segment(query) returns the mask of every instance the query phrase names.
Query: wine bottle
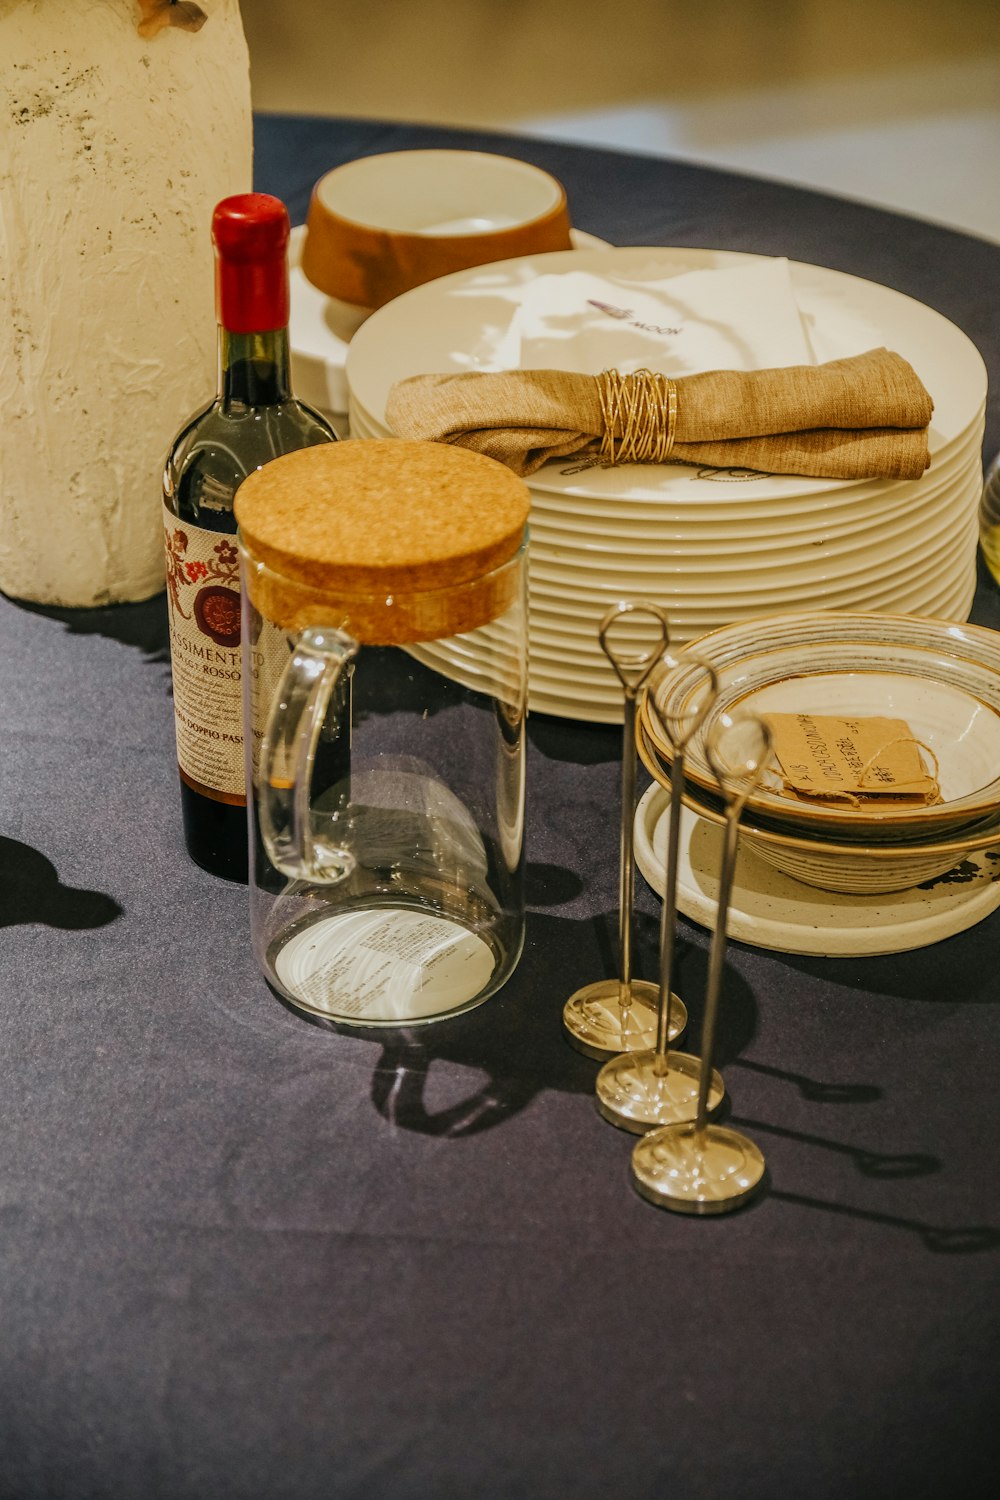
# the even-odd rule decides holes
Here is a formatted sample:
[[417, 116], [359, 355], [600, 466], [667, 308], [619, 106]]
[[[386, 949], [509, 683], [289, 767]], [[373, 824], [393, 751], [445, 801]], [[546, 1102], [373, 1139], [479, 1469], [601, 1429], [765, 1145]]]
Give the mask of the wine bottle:
[[253, 193], [226, 198], [216, 206], [211, 226], [216, 259], [219, 378], [217, 396], [186, 423], [172, 443], [164, 467], [164, 518], [173, 690], [183, 828], [188, 852], [198, 865], [229, 880], [247, 880], [246, 792], [243, 754], [239, 575], [232, 500], [244, 477], [278, 456], [298, 448], [337, 440], [325, 418], [292, 396], [289, 372], [288, 214], [280, 199]]

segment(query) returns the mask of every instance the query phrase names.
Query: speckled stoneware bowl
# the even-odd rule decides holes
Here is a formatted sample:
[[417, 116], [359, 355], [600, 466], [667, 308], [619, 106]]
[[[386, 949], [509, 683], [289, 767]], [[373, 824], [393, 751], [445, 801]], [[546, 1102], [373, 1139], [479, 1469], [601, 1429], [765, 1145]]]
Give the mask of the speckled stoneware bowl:
[[[719, 698], [686, 753], [685, 771], [692, 788], [712, 796], [718, 791], [704, 752], [705, 737], [721, 713], [741, 711], [885, 716], [905, 720], [915, 739], [933, 751], [943, 800], [938, 805], [910, 807], [826, 806], [804, 803], [784, 793], [777, 766], [748, 800], [747, 813], [792, 834], [827, 838], [840, 842], [899, 842], [956, 832], [1000, 812], [1000, 633], [968, 624], [905, 616], [815, 610], [764, 617], [726, 626], [689, 643], [688, 650], [711, 663], [719, 677]], [[694, 665], [667, 672], [652, 690], [661, 713], [681, 716], [704, 677]], [[643, 703], [642, 718], [648, 738], [668, 764], [672, 753], [648, 701]]]
[[[803, 883], [829, 891], [865, 896], [908, 890], [953, 868], [972, 852], [1000, 847], [1000, 811], [959, 830], [932, 832], [896, 844], [886, 840], [848, 842], [799, 831], [785, 831], [771, 821], [758, 822], [753, 814], [745, 811], [740, 822], [740, 841], [768, 864]], [[637, 738], [640, 758], [654, 779], [669, 791], [670, 766], [653, 745], [644, 724], [640, 723]], [[718, 800], [688, 781], [683, 801], [686, 807], [710, 823], [722, 825], [726, 820]]]

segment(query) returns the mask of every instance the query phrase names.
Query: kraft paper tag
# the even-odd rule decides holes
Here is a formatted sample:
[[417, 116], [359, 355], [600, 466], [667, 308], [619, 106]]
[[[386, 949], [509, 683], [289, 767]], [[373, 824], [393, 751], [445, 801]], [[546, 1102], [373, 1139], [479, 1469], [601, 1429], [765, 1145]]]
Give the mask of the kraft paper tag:
[[920, 753], [922, 748], [905, 721], [878, 716], [854, 717], [778, 713], [764, 715], [774, 735], [774, 752], [780, 764], [787, 793], [804, 799], [854, 805], [885, 799], [915, 805], [931, 805], [941, 800], [935, 767], [929, 772]]

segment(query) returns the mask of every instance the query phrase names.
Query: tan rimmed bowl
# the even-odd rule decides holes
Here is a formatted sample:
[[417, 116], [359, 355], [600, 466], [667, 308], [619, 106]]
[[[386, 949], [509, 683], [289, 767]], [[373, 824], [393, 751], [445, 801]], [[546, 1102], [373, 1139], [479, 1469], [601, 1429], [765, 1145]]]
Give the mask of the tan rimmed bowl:
[[[685, 650], [713, 665], [719, 680], [719, 696], [686, 754], [685, 773], [690, 785], [712, 798], [717, 790], [704, 750], [705, 740], [720, 714], [740, 711], [884, 716], [905, 720], [915, 739], [932, 752], [943, 800], [929, 806], [824, 806], [802, 802], [785, 794], [777, 765], [748, 799], [747, 814], [794, 835], [870, 845], [943, 837], [1000, 813], [1000, 633], [983, 627], [913, 616], [837, 611], [809, 611], [753, 618], [729, 625], [687, 643]], [[665, 673], [652, 690], [660, 714], [680, 716], [705, 679], [693, 664]], [[650, 742], [668, 763], [673, 753], [647, 700], [640, 711]]]
[[[1000, 812], [959, 831], [931, 834], [905, 842], [844, 842], [805, 833], [785, 832], [745, 811], [740, 824], [740, 840], [767, 863], [807, 885], [841, 893], [868, 896], [906, 890], [953, 870], [973, 851], [1000, 849]], [[644, 722], [640, 721], [637, 735], [639, 755], [650, 775], [663, 787], [670, 791], [670, 766], [652, 742]], [[700, 787], [688, 781], [682, 801], [698, 816], [719, 826], [726, 822], [720, 803]], [[1000, 880], [1000, 857], [996, 876]]]
[[526, 162], [501, 155], [461, 150], [409, 150], [361, 158], [330, 170], [313, 187], [301, 264], [306, 278], [329, 296], [362, 308], [376, 309], [406, 291], [441, 276], [494, 261], [570, 248], [570, 217], [564, 188], [553, 176]]

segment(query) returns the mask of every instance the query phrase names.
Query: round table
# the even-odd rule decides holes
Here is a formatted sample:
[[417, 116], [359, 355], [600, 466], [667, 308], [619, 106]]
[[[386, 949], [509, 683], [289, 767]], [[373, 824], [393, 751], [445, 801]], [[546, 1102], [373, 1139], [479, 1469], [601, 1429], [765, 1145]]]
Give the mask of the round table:
[[[0, 1493], [23, 1500], [99, 1496], [497, 1500], [501, 1497], [868, 1497], [990, 1494], [1000, 1452], [995, 1414], [1000, 1198], [991, 1150], [1000, 1049], [1000, 916], [917, 953], [837, 960], [795, 957], [729, 944], [718, 1055], [734, 1121], [763, 1146], [769, 1189], [751, 1208], [718, 1221], [673, 1217], [643, 1203], [628, 1183], [632, 1138], [605, 1125], [593, 1104], [594, 1064], [565, 1045], [559, 1015], [568, 994], [614, 967], [620, 732], [538, 716], [530, 722], [528, 942], [519, 970], [498, 998], [463, 1019], [390, 1039], [313, 1028], [278, 1004], [252, 965], [244, 889], [217, 881], [186, 860], [180, 830], [163, 596], [141, 605], [83, 612], [0, 603], [0, 922], [3, 1136], [0, 1152]], [[255, 185], [281, 195], [301, 222], [312, 183], [335, 163], [384, 149], [444, 145], [503, 151], [534, 161], [564, 181], [576, 225], [615, 243], [696, 245], [785, 254], [885, 282], [938, 308], [977, 341], [1000, 390], [1000, 245], [801, 189], [650, 157], [486, 135], [361, 121], [259, 117]], [[708, 933], [682, 920], [677, 980], [697, 1027], [707, 968]], [[658, 903], [640, 879], [636, 967], [654, 975]], [[984, 574], [973, 618], [1000, 628], [1000, 594]], [[1000, 412], [992, 399], [986, 449], [1000, 446]]]

